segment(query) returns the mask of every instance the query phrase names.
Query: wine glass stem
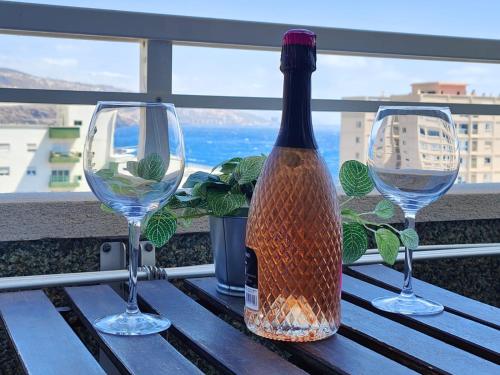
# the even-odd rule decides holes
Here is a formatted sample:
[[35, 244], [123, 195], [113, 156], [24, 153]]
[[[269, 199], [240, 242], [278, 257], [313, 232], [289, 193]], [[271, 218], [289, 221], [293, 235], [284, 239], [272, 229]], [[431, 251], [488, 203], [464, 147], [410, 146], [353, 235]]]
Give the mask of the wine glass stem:
[[[402, 290], [401, 295], [405, 297], [409, 297], [413, 296], [412, 279], [412, 250], [405, 246], [405, 251], [404, 274], [404, 281]], [[411, 214], [405, 213], [405, 229], [415, 229], [415, 214]]]
[[126, 311], [130, 314], [135, 314], [139, 312], [137, 301], [137, 279], [140, 245], [141, 223], [140, 221], [130, 221], [128, 225], [129, 227], [129, 293], [127, 307]]

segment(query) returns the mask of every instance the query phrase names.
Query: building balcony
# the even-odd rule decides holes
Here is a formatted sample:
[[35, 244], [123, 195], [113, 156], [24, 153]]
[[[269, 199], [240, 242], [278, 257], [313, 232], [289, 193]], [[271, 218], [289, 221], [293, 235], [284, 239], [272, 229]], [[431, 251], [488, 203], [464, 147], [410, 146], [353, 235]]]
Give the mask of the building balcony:
[[76, 139], [80, 137], [80, 128], [78, 127], [50, 127], [49, 130], [49, 138], [52, 139]]
[[59, 177], [51, 176], [49, 183], [49, 187], [53, 189], [70, 189], [79, 187], [81, 183], [81, 176], [74, 176], [72, 179], [64, 177]]
[[79, 162], [82, 155], [81, 152], [71, 152], [67, 153], [51, 152], [49, 158], [49, 162], [52, 163], [77, 163]]

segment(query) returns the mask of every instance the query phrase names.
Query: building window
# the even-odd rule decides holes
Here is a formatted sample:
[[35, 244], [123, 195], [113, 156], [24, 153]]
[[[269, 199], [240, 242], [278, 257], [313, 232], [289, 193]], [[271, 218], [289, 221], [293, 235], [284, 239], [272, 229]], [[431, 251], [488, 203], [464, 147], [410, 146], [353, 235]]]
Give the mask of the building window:
[[471, 174], [471, 183], [475, 183], [477, 182], [477, 178], [476, 174], [472, 173], [474, 174]]
[[356, 128], [361, 128], [362, 126], [362, 122], [360, 121], [356, 121]]
[[27, 143], [27, 151], [29, 152], [33, 152], [37, 151], [37, 144], [35, 143]]
[[425, 135], [425, 129], [421, 127], [420, 128], [419, 130], [421, 135]]
[[471, 151], [477, 151], [478, 146], [478, 142], [475, 140], [473, 140], [472, 143]]
[[485, 157], [484, 160], [484, 164], [487, 165], [491, 165], [491, 157]]
[[460, 149], [463, 151], [468, 151], [469, 147], [468, 148], [469, 144], [468, 141], [463, 141], [461, 142], [460, 143]]
[[485, 123], [485, 132], [490, 133], [492, 132], [492, 124], [490, 123]]
[[434, 151], [440, 151], [441, 149], [441, 145], [439, 144], [434, 144], [436, 143], [432, 144], [431, 145], [431, 150]]
[[406, 133], [406, 127], [402, 127], [402, 133]]
[[474, 155], [472, 158], [471, 156], [471, 168], [476, 168], [477, 166], [477, 159]]
[[10, 144], [8, 143], [0, 143], [0, 151], [6, 151], [4, 152], [10, 151]]
[[427, 134], [429, 136], [439, 137], [440, 135], [440, 131], [438, 130], [428, 129]]
[[459, 132], [461, 134], [468, 134], [468, 124], [464, 123], [462, 123], [461, 125], [460, 123]]
[[483, 174], [483, 182], [491, 182], [491, 174], [487, 173], [488, 174]]
[[28, 167], [26, 172], [28, 176], [36, 176], [36, 167]]
[[356, 143], [360, 143], [360, 137], [356, 137], [355, 140]]
[[478, 134], [478, 125], [477, 123], [473, 123], [472, 126], [472, 134]]
[[82, 121], [80, 120], [74, 120], [74, 126], [82, 126]]
[[491, 151], [492, 147], [492, 141], [485, 141], [484, 144], [484, 150], [487, 151]]
[[360, 156], [359, 152], [356, 152], [355, 157], [355, 159], [359, 160]]
[[0, 176], [9, 176], [10, 174], [10, 167], [0, 167]]
[[399, 135], [399, 126], [393, 126], [393, 134], [395, 135]]
[[51, 175], [51, 180], [54, 182], [69, 182], [69, 170], [52, 170]]

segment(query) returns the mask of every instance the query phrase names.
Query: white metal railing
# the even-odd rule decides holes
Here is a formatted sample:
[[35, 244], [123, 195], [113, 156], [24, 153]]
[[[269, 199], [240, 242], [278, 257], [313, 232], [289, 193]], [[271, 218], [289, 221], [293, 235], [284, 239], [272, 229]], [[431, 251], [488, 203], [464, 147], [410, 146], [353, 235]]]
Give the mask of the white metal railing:
[[[259, 110], [281, 110], [281, 98], [201, 95], [180, 95], [172, 92], [172, 45], [185, 45], [264, 50], [279, 50], [282, 34], [289, 28], [306, 27], [319, 34], [317, 49], [319, 53], [421, 59], [492, 63], [500, 63], [500, 40], [395, 33], [295, 25], [215, 19], [69, 7], [0, 1], [0, 33], [20, 35], [31, 35], [60, 38], [79, 38], [131, 42], [140, 43], [140, 92], [111, 92], [0, 88], [0, 102], [71, 104], [93, 104], [101, 100], [146, 101], [158, 101], [173, 102], [178, 107]], [[361, 100], [312, 99], [312, 108], [316, 111], [376, 112], [380, 105], [406, 105], [414, 103], [390, 101]], [[483, 213], [497, 210], [500, 197], [500, 184], [494, 184], [480, 201], [469, 194], [467, 199], [462, 199], [464, 206], [460, 213], [467, 209], [469, 213], [464, 219], [485, 218]], [[454, 114], [500, 115], [500, 105], [496, 104], [420, 103], [421, 104], [449, 106]], [[39, 222], [47, 222], [47, 226], [25, 229], [30, 233], [36, 232], [34, 238], [53, 237], [53, 215], [49, 212], [54, 203], [41, 206]], [[17, 239], [33, 238], [19, 232], [24, 227], [16, 221], [17, 231], [8, 226], [0, 229], [0, 233], [17, 233]], [[0, 211], [19, 210], [18, 201], [10, 204], [3, 195]], [[478, 193], [481, 185], [471, 184], [459, 188], [462, 194]], [[97, 227], [108, 228], [102, 223], [109, 218], [102, 218], [87, 230], [89, 236], [93, 235]], [[89, 214], [99, 210], [93, 201], [87, 205], [81, 204], [79, 208], [88, 210]], [[79, 193], [64, 194], [54, 193], [60, 199], [72, 201], [69, 197], [80, 197]], [[440, 202], [457, 202], [450, 197]], [[16, 199], [26, 199], [20, 193]]]
[[[117, 270], [55, 274], [24, 276], [0, 277], [0, 292], [24, 289], [35, 289], [59, 286], [81, 285], [86, 284], [120, 282], [128, 280], [129, 274], [127, 269]], [[456, 258], [463, 257], [492, 256], [499, 254], [500, 244], [496, 243], [489, 244], [467, 245], [450, 245], [422, 246], [413, 251], [413, 259], [420, 260], [439, 259], [452, 257]], [[215, 275], [215, 264], [203, 264], [199, 265], [167, 268], [157, 267], [140, 267], [137, 276], [139, 280], [158, 279], [179, 279], [211, 276]], [[356, 261], [347, 265], [362, 265], [382, 263], [383, 260], [377, 249], [369, 249], [366, 254]], [[404, 249], [401, 248], [395, 262], [402, 262], [404, 258]]]
[[[94, 104], [100, 100], [163, 101], [173, 102], [179, 107], [233, 109], [252, 109], [281, 110], [281, 98], [187, 95], [172, 94], [172, 45], [195, 45], [230, 48], [249, 48], [262, 50], [279, 49], [283, 32], [290, 28], [305, 27], [301, 25], [279, 24], [179, 16], [33, 4], [2, 1], [0, 5], [0, 32], [6, 33], [64, 38], [81, 38], [123, 41], [136, 41], [141, 43], [141, 87], [143, 92], [103, 92], [0, 88], [0, 102], [16, 102], [70, 104]], [[318, 47], [319, 53], [378, 56], [400, 58], [427, 59], [495, 63], [500, 63], [500, 40], [438, 36], [306, 26], [319, 34]], [[322, 99], [314, 99], [311, 104], [314, 111], [376, 112], [379, 105], [408, 105], [408, 102]], [[449, 106], [454, 114], [469, 114], [500, 115], [500, 105], [479, 104], [430, 103], [428, 104]]]

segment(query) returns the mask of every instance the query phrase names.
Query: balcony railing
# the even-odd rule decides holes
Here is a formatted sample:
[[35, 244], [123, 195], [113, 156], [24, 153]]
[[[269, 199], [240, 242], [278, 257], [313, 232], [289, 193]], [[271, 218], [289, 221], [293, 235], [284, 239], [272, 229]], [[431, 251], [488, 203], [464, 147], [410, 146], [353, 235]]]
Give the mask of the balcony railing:
[[80, 128], [78, 127], [50, 127], [49, 130], [49, 138], [54, 139], [76, 139], [80, 137]]
[[55, 189], [67, 189], [76, 188], [80, 186], [81, 182], [81, 176], [75, 176], [71, 178], [64, 176], [51, 176], [49, 183], [49, 187]]
[[51, 152], [49, 158], [49, 162], [52, 163], [77, 163], [79, 162], [82, 155], [81, 152], [73, 152], [65, 153], [55, 152]]
[[[259, 50], [266, 51], [279, 49], [282, 35], [287, 29], [308, 27], [319, 35], [317, 49], [319, 54], [334, 54], [434, 60], [492, 63], [500, 64], [500, 40], [368, 31], [287, 24], [277, 24], [105, 10], [22, 3], [2, 1], [0, 5], [0, 33], [46, 36], [60, 38], [81, 38], [118, 41], [137, 41], [140, 45], [140, 92], [79, 91], [11, 88], [0, 88], [0, 102], [8, 102], [94, 105], [98, 101], [105, 100], [124, 101], [156, 101], [173, 102], [177, 107], [251, 110], [281, 110], [281, 98], [202, 95], [183, 95], [172, 93], [172, 61], [173, 45], [187, 45]], [[425, 220], [446, 220], [445, 216], [453, 220], [476, 219], [488, 219], [499, 217], [500, 184], [460, 184], [434, 206], [420, 216]], [[65, 195], [61, 193], [47, 197], [37, 195], [37, 199], [48, 201], [40, 215], [44, 217], [46, 233], [33, 233], [26, 229], [26, 238], [34, 239], [51, 236], [53, 223], [57, 221], [64, 225], [57, 210], [53, 210], [54, 202], [73, 201], [76, 210], [89, 209], [96, 210], [88, 215], [89, 227], [100, 228], [108, 235], [114, 230], [108, 225], [109, 218], [102, 216], [94, 198], [87, 193], [73, 193]], [[375, 100], [362, 98], [350, 100], [324, 99], [312, 99], [313, 111], [350, 112], [376, 112], [380, 105], [410, 105], [414, 103], [398, 101]], [[500, 103], [487, 104], [420, 102], [419, 105], [438, 105], [449, 106], [453, 114], [472, 115], [500, 115]], [[30, 197], [22, 194], [8, 194], [7, 201], [12, 200], [12, 210], [16, 210], [22, 200], [29, 201]], [[79, 128], [53, 129], [52, 132], [73, 132], [73, 137], [79, 136]], [[23, 231], [6, 227], [0, 234], [10, 236]], [[81, 230], [77, 233], [67, 225], [68, 236], [84, 236]], [[192, 230], [197, 231], [200, 227], [194, 225]], [[201, 225], [206, 230], [206, 222]]]

